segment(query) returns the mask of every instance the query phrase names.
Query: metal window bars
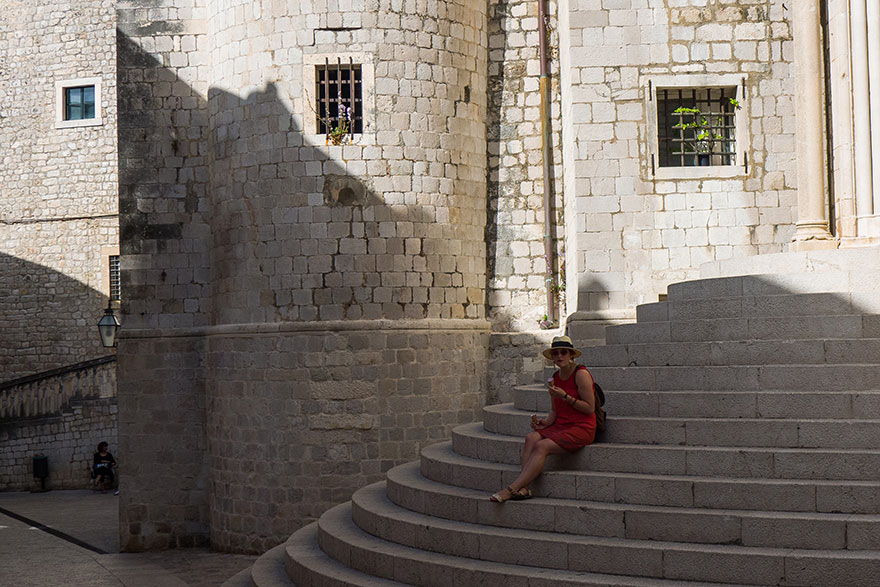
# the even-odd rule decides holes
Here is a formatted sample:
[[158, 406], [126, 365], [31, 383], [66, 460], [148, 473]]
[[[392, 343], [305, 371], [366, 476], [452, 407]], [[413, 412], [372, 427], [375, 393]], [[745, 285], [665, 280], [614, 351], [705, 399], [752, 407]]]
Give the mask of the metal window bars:
[[355, 64], [351, 58], [346, 64], [339, 57], [334, 65], [327, 57], [324, 64], [316, 66], [317, 127], [318, 133], [327, 135], [327, 141], [338, 144], [363, 132], [363, 93], [362, 70], [360, 64]]
[[659, 161], [660, 166], [672, 167], [734, 165], [736, 160], [735, 100], [736, 87], [692, 88], [657, 89], [657, 100]]
[[110, 301], [121, 301], [121, 296], [120, 269], [119, 256], [115, 255], [111, 255], [109, 258], [109, 297]]

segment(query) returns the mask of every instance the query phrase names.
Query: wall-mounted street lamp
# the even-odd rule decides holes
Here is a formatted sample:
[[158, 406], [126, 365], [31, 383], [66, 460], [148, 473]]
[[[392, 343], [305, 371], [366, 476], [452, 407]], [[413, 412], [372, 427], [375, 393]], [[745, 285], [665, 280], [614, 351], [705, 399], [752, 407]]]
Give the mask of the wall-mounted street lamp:
[[108, 306], [105, 310], [105, 312], [97, 324], [102, 343], [104, 347], [111, 347], [115, 346], [117, 332], [120, 326], [120, 323], [111, 306], [109, 301]]

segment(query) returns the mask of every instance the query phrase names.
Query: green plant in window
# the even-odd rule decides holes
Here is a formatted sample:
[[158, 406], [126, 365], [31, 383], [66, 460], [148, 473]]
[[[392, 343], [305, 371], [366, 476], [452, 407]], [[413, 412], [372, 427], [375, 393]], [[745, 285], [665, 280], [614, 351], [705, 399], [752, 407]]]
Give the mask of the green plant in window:
[[[711, 114], [704, 114], [699, 108], [679, 107], [672, 112], [679, 116], [679, 121], [673, 128], [682, 129], [684, 138], [683, 147], [686, 153], [709, 154], [713, 152], [716, 143], [726, 138], [716, 130], [721, 126], [720, 120], [711, 120]], [[730, 105], [736, 110], [741, 108], [740, 102], [733, 98], [728, 98]], [[716, 119], [721, 118], [716, 115]]]
[[[340, 145], [344, 143], [351, 130], [351, 126], [353, 122], [353, 112], [352, 108], [342, 106], [340, 114], [336, 126], [331, 128], [327, 135], [328, 141], [334, 145]], [[327, 120], [327, 128], [332, 127]]]

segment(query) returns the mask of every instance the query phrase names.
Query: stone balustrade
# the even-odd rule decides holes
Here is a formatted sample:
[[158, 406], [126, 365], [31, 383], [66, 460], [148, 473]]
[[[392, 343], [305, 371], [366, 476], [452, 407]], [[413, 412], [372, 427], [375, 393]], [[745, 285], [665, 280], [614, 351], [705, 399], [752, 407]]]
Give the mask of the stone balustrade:
[[38, 418], [57, 415], [69, 407], [72, 399], [91, 399], [115, 397], [116, 393], [116, 357], [112, 355], [17, 379], [0, 384], [0, 423], [14, 420]]

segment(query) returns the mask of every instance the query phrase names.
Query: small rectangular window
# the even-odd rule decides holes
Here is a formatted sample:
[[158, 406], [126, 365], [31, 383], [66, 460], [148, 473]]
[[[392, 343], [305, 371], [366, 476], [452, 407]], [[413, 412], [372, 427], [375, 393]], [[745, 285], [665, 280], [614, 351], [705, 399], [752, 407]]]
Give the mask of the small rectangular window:
[[82, 120], [95, 118], [95, 86], [81, 86], [64, 88], [64, 120]]
[[736, 111], [739, 107], [736, 97], [736, 87], [696, 88], [657, 88], [657, 122], [659, 161], [660, 167], [719, 166], [735, 165], [736, 160]]
[[101, 94], [102, 80], [98, 77], [61, 80], [55, 81], [55, 115], [54, 126], [58, 129], [101, 126], [103, 122], [101, 108]]
[[121, 301], [120, 271], [119, 264], [119, 255], [109, 255], [109, 295], [110, 301]]
[[329, 139], [336, 144], [343, 142], [346, 135], [362, 134], [363, 130], [363, 83], [361, 65], [353, 63], [351, 59], [346, 64], [339, 58], [335, 64], [326, 59], [324, 64], [315, 66], [316, 98], [315, 111], [317, 115], [316, 126], [318, 134], [327, 134]]

